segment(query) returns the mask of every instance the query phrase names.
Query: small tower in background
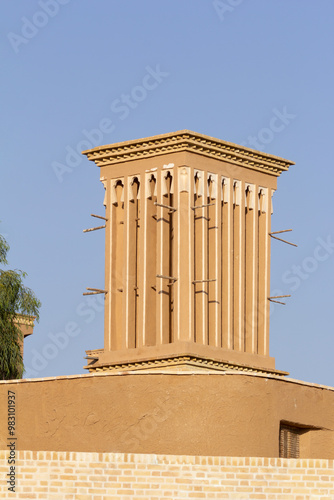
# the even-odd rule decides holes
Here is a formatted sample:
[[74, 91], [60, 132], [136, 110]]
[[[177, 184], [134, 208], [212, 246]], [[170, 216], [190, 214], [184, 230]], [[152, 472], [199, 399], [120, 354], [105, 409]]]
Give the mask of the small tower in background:
[[119, 370], [233, 370], [285, 374], [275, 369], [275, 361], [269, 354], [270, 243], [272, 196], [277, 186], [277, 177], [294, 163], [281, 158], [189, 131], [183, 131], [98, 147], [83, 153], [100, 168], [100, 178], [105, 188], [106, 226], [105, 267], [105, 308], [104, 349], [87, 351], [89, 371]]

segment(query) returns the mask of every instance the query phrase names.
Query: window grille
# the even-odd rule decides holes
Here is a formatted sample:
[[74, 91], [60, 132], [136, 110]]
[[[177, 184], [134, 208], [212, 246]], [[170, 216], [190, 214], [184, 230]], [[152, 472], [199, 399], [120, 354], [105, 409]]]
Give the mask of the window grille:
[[303, 429], [289, 425], [281, 424], [280, 428], [279, 451], [279, 456], [282, 458], [299, 458], [300, 454], [300, 434], [303, 433]]

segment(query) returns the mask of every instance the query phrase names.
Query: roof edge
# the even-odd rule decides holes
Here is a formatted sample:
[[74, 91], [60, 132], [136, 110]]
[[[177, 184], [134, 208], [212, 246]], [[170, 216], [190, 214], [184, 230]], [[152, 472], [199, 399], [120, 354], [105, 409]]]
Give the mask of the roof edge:
[[98, 146], [87, 150], [82, 151], [82, 154], [86, 155], [91, 152], [112, 148], [121, 147], [128, 145], [139, 144], [150, 141], [156, 139], [161, 139], [176, 136], [189, 134], [190, 136], [197, 137], [215, 142], [219, 144], [225, 145], [258, 154], [262, 156], [278, 160], [285, 162], [290, 165], [295, 165], [295, 162], [291, 161], [279, 156], [270, 154], [228, 141], [227, 141], [203, 134], [186, 129], [182, 129], [174, 132], [167, 133], [150, 136], [142, 138], [125, 141]]
[[100, 167], [122, 162], [160, 154], [166, 154], [175, 151], [182, 151], [187, 150], [195, 153], [213, 157], [217, 159], [243, 163], [245, 167], [252, 168], [256, 167], [260, 162], [265, 168], [265, 170], [271, 170], [273, 174], [278, 176], [282, 171], [286, 171], [294, 162], [277, 156], [255, 150], [248, 147], [184, 129], [179, 131], [105, 145], [98, 146], [82, 152], [88, 159], [94, 161]]
[[[31, 378], [7, 380], [0, 380], [0, 385], [32, 383], [55, 381], [61, 380], [65, 381], [67, 380], [106, 377], [149, 376], [151, 375], [158, 376], [166, 376], [175, 377], [186, 376], [191, 377], [195, 374], [188, 372], [172, 373], [168, 371], [159, 373], [151, 371], [144, 372], [132, 371], [127, 372], [104, 372], [84, 374], [68, 375], [53, 376], [41, 378]], [[226, 376], [252, 377], [276, 380], [285, 384], [289, 383], [322, 390], [334, 391], [334, 387], [325, 385], [307, 382], [300, 380], [287, 377], [283, 377], [276, 375], [257, 373], [230, 371], [211, 373], [204, 373], [197, 372], [196, 376], [208, 377], [209, 376], [221, 377]]]

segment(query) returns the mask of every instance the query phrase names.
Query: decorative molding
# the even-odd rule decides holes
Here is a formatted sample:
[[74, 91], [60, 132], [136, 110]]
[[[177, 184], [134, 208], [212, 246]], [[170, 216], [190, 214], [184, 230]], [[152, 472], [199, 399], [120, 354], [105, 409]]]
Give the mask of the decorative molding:
[[[197, 196], [198, 197], [202, 197], [203, 195], [204, 185], [204, 181], [203, 177], [205, 176], [205, 172], [200, 170], [194, 170], [194, 192]], [[196, 184], [196, 180], [198, 180], [198, 183], [196, 187]]]
[[230, 163], [247, 168], [264, 172], [271, 175], [278, 176], [289, 168], [294, 163], [288, 160], [272, 155], [264, 153], [242, 146], [186, 130], [182, 130], [174, 133], [164, 134], [137, 140], [123, 142], [110, 145], [100, 146], [83, 152], [90, 160], [94, 161], [97, 166], [101, 167], [118, 163], [177, 152], [187, 151]]
[[247, 193], [249, 193], [248, 208], [249, 210], [253, 210], [255, 207], [255, 195], [254, 197], [255, 190], [255, 186], [252, 184], [246, 184], [245, 189], [245, 198], [246, 196], [245, 202], [245, 206], [247, 206]]
[[32, 316], [20, 314], [17, 314], [16, 313], [14, 322], [20, 325], [34, 326], [34, 322], [36, 318], [36, 316]]
[[[174, 356], [163, 359], [148, 360], [124, 363], [107, 364], [96, 366], [95, 362], [92, 363], [85, 367], [91, 372], [89, 373], [112, 371], [110, 372], [121, 371], [144, 370], [149, 369], [170, 368], [183, 365], [191, 366], [195, 368], [212, 370], [217, 371], [234, 371], [251, 373], [268, 374], [284, 377], [289, 373], [273, 369], [257, 368], [251, 366], [241, 365], [221, 361], [223, 362], [192, 356]], [[86, 351], [88, 355], [98, 354], [99, 350], [94, 351]]]
[[123, 204], [124, 200], [124, 178], [118, 178], [112, 180], [111, 193], [111, 204], [115, 205], [116, 203], [117, 205], [117, 199], [116, 188], [119, 183], [122, 185], [122, 191], [121, 200], [120, 200]]
[[104, 179], [101, 181], [102, 183], [105, 191], [104, 196], [103, 204], [106, 208], [107, 204], [107, 183], [108, 181]]
[[211, 183], [211, 198], [212, 200], [216, 200], [217, 198], [217, 185], [218, 175], [213, 173], [208, 172], [208, 180], [207, 178], [208, 186], [208, 197], [209, 195], [209, 187]]
[[274, 210], [273, 197], [276, 191], [273, 188], [271, 191], [271, 214], [275, 213], [274, 212]]
[[151, 182], [155, 181], [154, 189], [153, 192], [153, 196], [157, 196], [157, 185], [156, 178], [157, 178], [156, 174], [152, 173], [145, 173], [146, 192], [145, 197], [151, 199], [152, 197], [152, 195]]
[[221, 182], [221, 198], [224, 203], [229, 203], [230, 199], [230, 178], [222, 177]]
[[133, 185], [136, 179], [138, 182], [138, 192], [136, 198], [136, 199], [140, 199], [141, 184], [140, 183], [140, 175], [135, 175], [128, 178], [128, 193], [129, 201], [134, 201], [135, 198], [133, 190]]
[[[170, 193], [173, 194], [174, 192], [174, 174], [173, 169], [168, 169], [170, 170], [162, 170], [161, 173], [161, 182], [162, 194], [163, 196], [167, 196], [168, 194], [168, 187], [167, 183], [168, 173], [171, 179]], [[165, 165], [164, 168], [166, 167]]]
[[260, 187], [258, 189], [259, 209], [262, 213], [266, 213], [267, 212], [268, 194], [268, 188]]
[[241, 202], [241, 181], [238, 180], [234, 180], [233, 183], [233, 202], [236, 206], [240, 206]]
[[181, 166], [183, 167], [179, 167], [179, 192], [190, 192], [190, 168], [185, 166]]

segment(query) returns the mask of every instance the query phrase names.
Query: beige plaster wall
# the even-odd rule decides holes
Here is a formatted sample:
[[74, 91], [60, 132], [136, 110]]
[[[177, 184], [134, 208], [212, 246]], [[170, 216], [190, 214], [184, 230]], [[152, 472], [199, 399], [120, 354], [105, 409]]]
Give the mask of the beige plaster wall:
[[334, 458], [334, 389], [283, 380], [273, 376], [247, 375], [235, 373], [219, 374], [199, 373], [171, 374], [124, 374], [78, 375], [77, 376], [0, 382], [0, 448], [5, 449], [8, 437], [7, 422], [7, 390], [14, 391], [16, 398], [16, 449], [21, 450], [36, 450], [97, 452], [150, 453], [182, 455], [249, 456], [279, 457], [279, 428], [281, 420], [323, 429], [307, 432], [308, 439], [302, 442], [302, 458]]

